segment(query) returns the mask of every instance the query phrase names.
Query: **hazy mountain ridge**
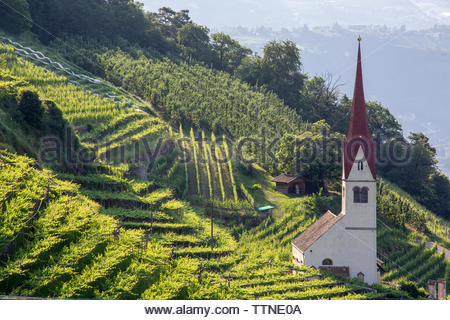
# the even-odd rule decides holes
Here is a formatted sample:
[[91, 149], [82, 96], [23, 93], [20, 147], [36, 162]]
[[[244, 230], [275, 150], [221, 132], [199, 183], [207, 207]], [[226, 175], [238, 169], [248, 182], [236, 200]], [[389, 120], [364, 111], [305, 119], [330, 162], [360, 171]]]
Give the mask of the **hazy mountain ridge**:
[[304, 24], [313, 25], [328, 25], [335, 22], [346, 25], [353, 25], [358, 24], [365, 25], [372, 24], [394, 26], [406, 25], [409, 29], [418, 29], [430, 27], [436, 24], [450, 24], [450, 3], [442, 0], [377, 0], [371, 1], [349, 0], [320, 1], [312, 0], [283, 0], [279, 1], [271, 0], [256, 1], [252, 0], [232, 0], [225, 2], [213, 2], [206, 0], [193, 0], [187, 1], [177, 0], [157, 1], [143, 0], [146, 9], [154, 11], [163, 6], [167, 6], [177, 9], [190, 9], [192, 17], [199, 23], [215, 27], [227, 25], [239, 25], [251, 27], [263, 25], [274, 28], [297, 27]]

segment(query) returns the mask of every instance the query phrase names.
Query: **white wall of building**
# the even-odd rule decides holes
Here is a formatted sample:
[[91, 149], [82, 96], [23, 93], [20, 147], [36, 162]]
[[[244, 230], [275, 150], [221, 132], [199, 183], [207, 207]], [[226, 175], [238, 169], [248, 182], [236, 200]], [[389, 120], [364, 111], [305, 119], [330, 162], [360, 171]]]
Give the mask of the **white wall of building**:
[[297, 265], [301, 266], [305, 265], [305, 258], [303, 253], [298, 249], [294, 246], [292, 246], [293, 254], [293, 263]]
[[[348, 178], [343, 177], [342, 190], [342, 210], [346, 215], [346, 223], [351, 227], [367, 227], [376, 228], [376, 182], [371, 172], [367, 162], [364, 158], [362, 147], [358, 152]], [[353, 203], [353, 188], [357, 187], [361, 188], [366, 187], [369, 189], [368, 196], [368, 203]], [[362, 161], [363, 166], [363, 170], [358, 170], [358, 165], [356, 161]]]
[[[370, 284], [377, 282], [378, 278], [376, 260], [377, 256], [376, 233], [376, 182], [364, 157], [362, 149], [360, 149], [355, 160], [361, 160], [363, 164], [363, 169], [358, 170], [358, 165], [355, 161], [348, 178], [343, 177], [342, 212], [346, 215], [334, 225], [308, 248], [304, 253], [294, 247], [293, 250], [294, 259], [303, 259], [303, 264], [317, 268], [322, 265], [323, 260], [328, 258], [332, 260], [334, 266], [349, 266], [350, 278], [357, 277], [361, 271], [364, 275], [364, 281]], [[366, 187], [369, 189], [368, 196], [368, 203], [354, 203], [353, 198], [353, 187]]]
[[334, 266], [348, 266], [351, 278], [356, 277], [360, 271], [364, 274], [364, 281], [371, 284], [378, 281], [376, 261], [376, 230], [346, 230], [346, 224], [345, 222], [346, 216], [332, 227], [320, 238], [308, 248], [304, 254], [305, 258], [305, 265], [317, 268], [321, 266], [324, 259], [328, 258], [332, 260]]

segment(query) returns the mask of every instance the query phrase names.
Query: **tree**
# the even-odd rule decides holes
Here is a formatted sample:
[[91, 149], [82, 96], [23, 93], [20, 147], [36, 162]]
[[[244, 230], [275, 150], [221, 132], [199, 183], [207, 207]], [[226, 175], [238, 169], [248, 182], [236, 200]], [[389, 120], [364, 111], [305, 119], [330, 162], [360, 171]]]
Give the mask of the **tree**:
[[408, 139], [410, 139], [414, 150], [414, 156], [415, 154], [414, 163], [416, 169], [421, 169], [421, 170], [425, 176], [425, 173], [431, 174], [434, 170], [437, 163], [436, 156], [436, 150], [430, 143], [429, 138], [422, 133], [411, 133]]
[[31, 19], [28, 2], [25, 0], [4, 0], [0, 2], [0, 28], [12, 33], [17, 34], [30, 30], [31, 26]]
[[54, 36], [69, 38], [80, 38], [87, 42], [100, 40], [108, 46], [119, 46], [123, 47], [136, 44], [146, 48], [150, 47], [165, 53], [169, 48], [168, 42], [162, 35], [159, 27], [144, 13], [142, 5], [138, 2], [126, 0], [40, 0], [38, 1], [30, 1], [30, 13], [35, 23], [33, 30], [42, 42], [47, 44], [54, 40]]
[[18, 108], [22, 115], [26, 123], [36, 128], [40, 128], [42, 120], [43, 114], [43, 110], [41, 102], [37, 93], [26, 88], [22, 88], [18, 93], [17, 100]]
[[295, 144], [297, 137], [293, 134], [285, 134], [282, 138], [280, 142], [279, 151], [275, 154], [278, 162], [278, 169], [282, 172], [287, 173], [291, 173], [295, 172]]
[[241, 62], [240, 66], [237, 68], [236, 73], [239, 78], [244, 81], [252, 85], [258, 86], [262, 84], [261, 74], [262, 66], [262, 58], [255, 54], [252, 56], [248, 56], [244, 58]]
[[368, 116], [369, 128], [373, 134], [380, 134], [386, 139], [394, 139], [403, 137], [402, 131], [402, 127], [388, 109], [384, 107], [379, 103], [375, 102], [367, 102], [366, 105]]
[[310, 129], [299, 135], [286, 134], [282, 137], [278, 151], [276, 155], [279, 170], [288, 173], [296, 173], [315, 181], [321, 182], [327, 179], [333, 180], [338, 178], [341, 170], [341, 142], [344, 137], [339, 133], [329, 134], [331, 127], [322, 120], [311, 125]]
[[178, 30], [182, 28], [185, 25], [192, 22], [189, 14], [189, 10], [182, 10], [177, 12], [170, 8], [166, 7], [163, 7], [158, 10], [158, 13], [149, 13], [148, 15], [151, 20], [155, 21], [160, 28], [164, 36], [175, 40], [177, 37]]
[[450, 219], [450, 182], [447, 176], [439, 172], [437, 172], [430, 177], [430, 184], [433, 190], [433, 195], [430, 200], [429, 203], [433, 211], [441, 215], [446, 219]]
[[264, 49], [264, 56], [261, 58], [256, 56], [250, 61], [244, 61], [244, 65], [240, 67], [238, 73], [241, 79], [253, 85], [262, 85], [277, 94], [280, 98], [284, 99], [285, 103], [294, 109], [301, 98], [300, 92], [302, 89], [305, 77], [301, 72], [301, 68], [300, 51], [294, 42], [290, 41], [284, 41], [280, 42], [272, 41], [267, 44]]
[[[408, 156], [407, 160], [400, 163], [389, 163], [386, 167], [382, 168], [381, 173], [387, 178], [397, 184], [406, 191], [415, 197], [421, 202], [429, 195], [429, 177], [436, 171], [436, 150], [430, 145], [429, 140], [423, 133], [412, 133], [409, 137], [410, 142], [404, 145], [400, 153]], [[392, 154], [389, 158], [393, 158]], [[408, 180], [404, 178], [408, 176]]]
[[133, 1], [123, 0], [116, 0], [114, 1], [110, 1], [108, 6], [106, 7], [108, 20], [110, 21], [109, 25], [103, 31], [111, 37], [118, 35], [131, 42], [147, 45], [149, 44], [148, 39], [149, 31], [153, 32], [151, 23], [142, 11], [142, 4]]
[[267, 85], [268, 88], [278, 94], [291, 107], [295, 105], [300, 97], [300, 91], [302, 88], [305, 77], [301, 72], [300, 51], [294, 42], [290, 41], [279, 42], [273, 41], [267, 44], [264, 49], [264, 56], [262, 60], [262, 65], [261, 82]]
[[182, 49], [186, 59], [191, 57], [197, 60], [207, 62], [207, 63], [212, 61], [212, 53], [210, 47], [209, 41], [210, 41], [208, 33], [209, 33], [209, 29], [206, 27], [200, 26], [193, 23], [188, 23], [181, 27], [178, 31], [177, 40]]
[[233, 39], [228, 35], [224, 33], [216, 33], [211, 35], [212, 41], [212, 49], [217, 57], [217, 61], [216, 68], [228, 72], [233, 73], [240, 66], [243, 59], [247, 56], [251, 54], [251, 50], [247, 48], [242, 47], [239, 42]]
[[56, 134], [63, 138], [64, 129], [68, 124], [64, 118], [61, 109], [52, 101], [46, 100], [48, 101], [44, 101], [42, 105], [44, 113], [44, 123], [48, 128], [50, 133]]
[[338, 124], [343, 116], [342, 111], [338, 103], [337, 98], [338, 94], [337, 89], [337, 84], [333, 82], [332, 78], [330, 75], [327, 80], [317, 76], [305, 81], [301, 94], [301, 98], [297, 104], [297, 111], [302, 114], [304, 119], [313, 122], [323, 119], [328, 123], [334, 126]]

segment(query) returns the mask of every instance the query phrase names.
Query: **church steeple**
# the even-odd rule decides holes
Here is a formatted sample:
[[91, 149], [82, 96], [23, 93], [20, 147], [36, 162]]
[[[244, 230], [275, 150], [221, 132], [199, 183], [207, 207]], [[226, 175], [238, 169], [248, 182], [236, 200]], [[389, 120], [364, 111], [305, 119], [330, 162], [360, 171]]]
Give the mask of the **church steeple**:
[[360, 38], [359, 37], [358, 52], [358, 56], [357, 65], [356, 76], [353, 99], [350, 124], [348, 134], [348, 138], [356, 137], [361, 136], [369, 138], [370, 137], [369, 133], [367, 115], [366, 113], [365, 102], [362, 69], [361, 54]]
[[351, 114], [349, 129], [346, 142], [344, 144], [344, 170], [343, 174], [345, 179], [348, 178], [357, 154], [360, 148], [364, 150], [364, 155], [374, 179], [376, 178], [375, 155], [375, 147], [373, 142], [370, 138], [366, 108], [365, 103], [363, 82], [361, 50], [361, 37], [359, 37], [357, 66], [353, 100]]

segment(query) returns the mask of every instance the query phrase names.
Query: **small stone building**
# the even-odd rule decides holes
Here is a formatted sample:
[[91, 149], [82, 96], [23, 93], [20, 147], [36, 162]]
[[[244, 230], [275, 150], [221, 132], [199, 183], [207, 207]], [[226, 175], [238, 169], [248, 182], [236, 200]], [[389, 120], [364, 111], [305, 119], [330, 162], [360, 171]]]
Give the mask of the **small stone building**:
[[306, 184], [305, 179], [297, 175], [293, 174], [282, 174], [272, 179], [272, 182], [276, 182], [276, 190], [285, 194], [305, 194], [306, 188]]

